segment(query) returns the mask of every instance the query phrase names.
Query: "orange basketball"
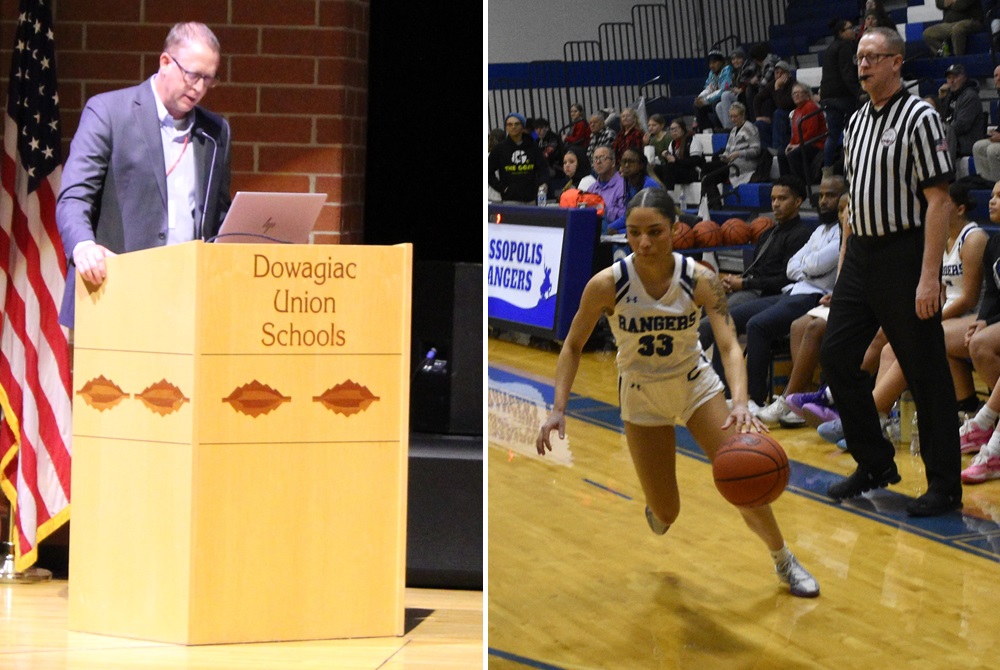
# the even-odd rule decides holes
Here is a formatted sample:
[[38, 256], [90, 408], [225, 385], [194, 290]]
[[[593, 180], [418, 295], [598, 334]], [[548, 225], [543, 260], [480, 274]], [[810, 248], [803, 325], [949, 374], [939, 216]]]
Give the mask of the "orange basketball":
[[673, 227], [673, 249], [689, 249], [693, 247], [695, 242], [694, 234], [691, 225], [678, 220]]
[[743, 219], [737, 218], [731, 218], [723, 223], [722, 228], [723, 240], [724, 244], [732, 246], [746, 244], [750, 242], [752, 235], [751, 227]]
[[753, 220], [750, 225], [751, 233], [751, 241], [755, 244], [757, 243], [762, 233], [774, 225], [774, 220], [768, 217], [760, 216]]
[[703, 220], [694, 225], [693, 230], [695, 247], [704, 248], [721, 246], [723, 242], [723, 237], [721, 228], [716, 222], [709, 220]]
[[768, 434], [751, 432], [736, 434], [726, 439], [716, 454], [713, 464], [713, 474], [716, 486], [725, 499], [732, 504], [741, 507], [758, 507], [772, 502], [780, 496], [788, 484], [790, 471], [787, 455], [778, 442]]

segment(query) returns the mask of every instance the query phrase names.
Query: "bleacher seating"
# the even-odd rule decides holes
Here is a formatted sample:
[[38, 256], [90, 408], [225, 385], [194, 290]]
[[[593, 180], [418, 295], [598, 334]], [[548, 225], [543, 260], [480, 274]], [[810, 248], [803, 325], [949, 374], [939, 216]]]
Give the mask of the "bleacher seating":
[[[941, 20], [942, 14], [931, 0], [896, 0], [889, 0], [887, 9], [907, 43], [903, 75], [906, 82], [916, 82], [920, 85], [912, 90], [922, 95], [934, 95], [945, 78], [945, 69], [954, 62], [964, 64], [970, 77], [979, 80], [984, 109], [989, 111], [990, 125], [998, 125], [998, 97], [991, 77], [995, 65], [988, 29], [969, 37], [966, 56], [930, 58], [922, 39], [923, 29]], [[829, 21], [834, 16], [856, 17], [859, 3], [855, 0], [827, 0], [820, 4], [811, 0], [789, 0], [785, 24], [773, 26], [770, 32], [772, 51], [784, 59], [803, 65], [796, 68], [796, 78], [818, 91], [822, 76], [822, 57], [830, 40]], [[706, 65], [702, 59], [686, 59], [670, 84], [670, 97], [657, 100], [655, 109], [646, 108], [648, 113], [659, 112], [670, 118], [681, 116], [692, 119], [694, 99], [704, 86]], [[732, 216], [747, 217], [770, 211], [770, 182], [743, 185], [725, 195], [723, 209], [711, 212], [711, 218], [721, 223]], [[728, 133], [696, 135], [696, 141], [706, 157], [724, 150]], [[978, 206], [970, 218], [988, 224], [988, 191], [976, 191]], [[958, 178], [977, 173], [971, 157], [961, 157], [956, 168]], [[688, 212], [697, 213], [697, 200], [690, 191], [687, 195]], [[777, 177], [777, 161], [771, 176]], [[991, 0], [984, 0], [988, 9]]]

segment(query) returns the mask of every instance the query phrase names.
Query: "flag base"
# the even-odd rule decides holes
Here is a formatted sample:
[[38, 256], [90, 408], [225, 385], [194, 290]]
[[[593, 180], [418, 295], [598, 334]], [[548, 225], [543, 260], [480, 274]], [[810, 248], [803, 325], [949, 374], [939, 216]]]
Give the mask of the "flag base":
[[51, 571], [41, 568], [29, 568], [28, 570], [20, 572], [16, 571], [14, 567], [14, 558], [13, 545], [9, 542], [2, 542], [0, 545], [0, 553], [4, 554], [2, 568], [0, 568], [0, 584], [25, 583], [35, 583], [49, 581], [53, 578]]

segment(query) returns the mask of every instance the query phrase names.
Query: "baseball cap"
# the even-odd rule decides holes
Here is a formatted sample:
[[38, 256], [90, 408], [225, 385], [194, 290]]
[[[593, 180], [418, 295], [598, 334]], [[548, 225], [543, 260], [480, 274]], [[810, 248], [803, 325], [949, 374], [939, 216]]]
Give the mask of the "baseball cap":
[[792, 68], [788, 62], [783, 60], [779, 60], [775, 65], [775, 69], [781, 69], [785, 71], [790, 73], [792, 70]]
[[726, 58], [722, 51], [718, 49], [713, 49], [708, 52], [707, 57], [708, 60], [721, 60], [725, 62]]
[[960, 63], [954, 63], [948, 67], [945, 73], [947, 75], [951, 74], [958, 75], [965, 75], [966, 71], [965, 67]]

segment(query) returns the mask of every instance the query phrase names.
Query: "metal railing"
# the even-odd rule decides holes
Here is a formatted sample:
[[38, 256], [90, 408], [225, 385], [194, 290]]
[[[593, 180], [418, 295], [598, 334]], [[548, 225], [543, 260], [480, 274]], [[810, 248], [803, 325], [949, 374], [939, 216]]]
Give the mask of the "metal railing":
[[[803, 173], [806, 177], [804, 180], [807, 194], [807, 201], [811, 201], [812, 197], [813, 175], [814, 177], [812, 163], [814, 159], [809, 158], [804, 148], [807, 145], [817, 145], [828, 138], [829, 133], [825, 132], [805, 140], [800, 141], [801, 148], [799, 157], [802, 163]], [[806, 121], [816, 116], [824, 115], [824, 109], [818, 108], [817, 110], [805, 115], [798, 119], [797, 124], [798, 136], [800, 140], [803, 136], [803, 132], [802, 128]], [[823, 154], [823, 148], [818, 149], [821, 157]]]

